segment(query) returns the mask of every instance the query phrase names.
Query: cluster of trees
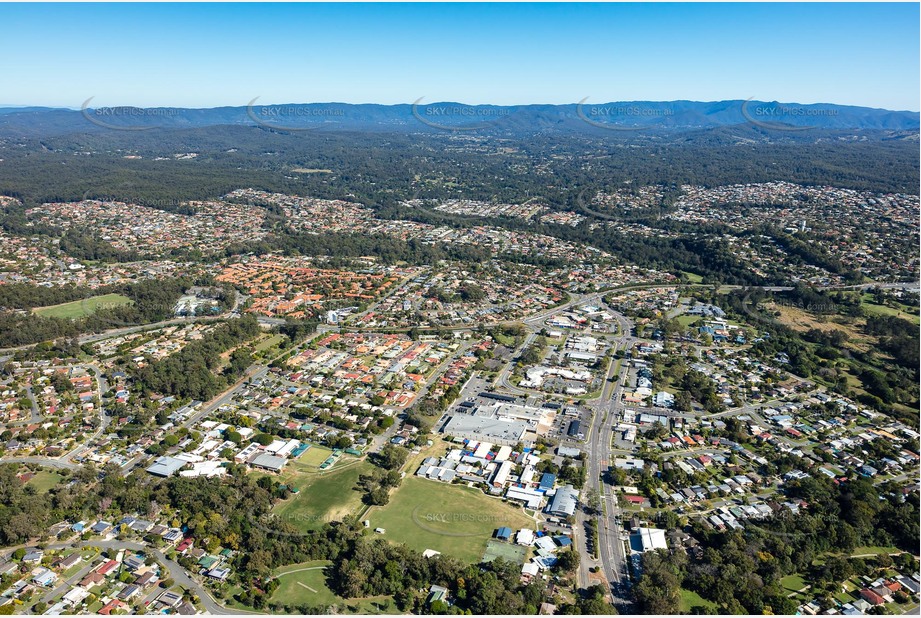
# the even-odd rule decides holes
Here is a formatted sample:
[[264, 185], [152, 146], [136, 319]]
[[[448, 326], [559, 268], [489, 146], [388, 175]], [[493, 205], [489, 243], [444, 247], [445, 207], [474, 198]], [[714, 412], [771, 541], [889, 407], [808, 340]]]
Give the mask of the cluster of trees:
[[363, 493], [362, 499], [365, 504], [376, 506], [385, 505], [389, 503], [391, 489], [398, 487], [401, 481], [401, 476], [399, 470], [393, 470], [387, 471], [377, 468], [373, 468], [369, 473], [360, 475], [357, 484], [357, 489]]
[[918, 372], [919, 344], [918, 327], [907, 320], [894, 316], [881, 315], [868, 317], [866, 323], [866, 332], [879, 338], [880, 347], [891, 356], [900, 367], [913, 371], [916, 377]]
[[177, 353], [150, 363], [134, 372], [140, 387], [145, 390], [185, 398], [207, 400], [213, 397], [239, 376], [251, 363], [250, 354], [240, 347], [232, 353], [228, 364], [220, 374], [214, 372], [221, 360], [221, 354], [259, 335], [261, 331], [256, 318], [250, 315], [241, 318], [227, 321], [208, 333], [200, 340], [192, 342]]
[[[541, 602], [546, 598], [545, 585], [541, 580], [525, 585], [521, 583], [520, 568], [517, 564], [500, 559], [478, 565], [466, 565], [453, 558], [442, 556], [429, 559], [403, 545], [393, 545], [383, 540], [364, 537], [355, 539], [341, 558], [335, 562], [329, 575], [329, 582], [333, 591], [345, 598], [392, 595], [399, 609], [405, 612], [457, 614], [536, 614]], [[432, 583], [446, 587], [454, 600], [452, 607], [441, 602], [426, 607], [427, 589]]]

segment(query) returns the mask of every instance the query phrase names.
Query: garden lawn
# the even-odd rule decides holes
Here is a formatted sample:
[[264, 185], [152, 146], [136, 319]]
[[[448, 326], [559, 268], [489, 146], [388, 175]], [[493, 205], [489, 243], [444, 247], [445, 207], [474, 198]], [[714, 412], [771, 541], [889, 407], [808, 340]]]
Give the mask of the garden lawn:
[[535, 528], [535, 521], [524, 514], [521, 508], [487, 496], [478, 490], [464, 486], [447, 484], [410, 476], [392, 494], [388, 505], [372, 509], [367, 516], [371, 528], [385, 528], [385, 539], [407, 545], [421, 552], [427, 549], [432, 549], [470, 563], [479, 562], [494, 531], [503, 525], [514, 529]]

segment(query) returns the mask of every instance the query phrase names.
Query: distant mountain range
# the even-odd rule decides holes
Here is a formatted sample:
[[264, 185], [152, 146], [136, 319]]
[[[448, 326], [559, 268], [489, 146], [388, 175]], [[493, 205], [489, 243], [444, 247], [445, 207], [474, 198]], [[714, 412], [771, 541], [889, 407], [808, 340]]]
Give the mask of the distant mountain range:
[[745, 125], [772, 133], [805, 133], [811, 130], [913, 132], [919, 130], [919, 113], [829, 104], [802, 104], [736, 100], [713, 102], [674, 101], [668, 102], [642, 101], [556, 105], [541, 104], [514, 106], [470, 105], [452, 102], [390, 105], [327, 103], [295, 104], [267, 104], [257, 100], [246, 106], [203, 109], [179, 108], [92, 107], [89, 102], [80, 110], [42, 107], [0, 107], [0, 135], [34, 137], [113, 130], [186, 129], [223, 125], [255, 126], [278, 131], [310, 131], [314, 130], [477, 133], [584, 132], [683, 132]]

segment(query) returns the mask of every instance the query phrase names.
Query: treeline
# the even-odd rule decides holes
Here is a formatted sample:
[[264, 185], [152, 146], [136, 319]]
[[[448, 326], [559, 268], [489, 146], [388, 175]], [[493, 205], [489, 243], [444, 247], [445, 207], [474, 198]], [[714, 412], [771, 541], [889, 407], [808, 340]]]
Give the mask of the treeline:
[[[627, 263], [634, 263], [642, 267], [675, 273], [684, 270], [701, 275], [706, 283], [716, 282], [737, 285], [759, 285], [765, 283], [764, 278], [753, 273], [735, 257], [731, 247], [724, 240], [702, 238], [702, 229], [698, 226], [688, 237], [676, 238], [668, 236], [644, 236], [622, 232], [616, 229], [606, 227], [590, 230], [585, 224], [575, 227], [552, 224], [541, 224], [507, 217], [489, 218], [469, 217], [416, 208], [392, 207], [378, 211], [378, 216], [391, 219], [405, 219], [423, 223], [461, 228], [487, 224], [506, 229], [543, 234], [574, 243], [598, 248], [617, 256]], [[668, 223], [663, 225], [664, 229], [684, 226]]]
[[[912, 193], [918, 188], [918, 156], [913, 140], [883, 139], [886, 133], [866, 131], [866, 142], [813, 141], [820, 135], [835, 136], [841, 132], [812, 132], [807, 136], [786, 135], [780, 144], [776, 135], [753, 127], [733, 127], [681, 133], [635, 134], [560, 135], [527, 131], [501, 136], [472, 136], [464, 145], [451, 135], [324, 131], [308, 135], [280, 132], [257, 127], [229, 126], [137, 132], [101, 131], [87, 125], [87, 133], [16, 138], [24, 147], [4, 151], [4, 177], [0, 185], [0, 194], [13, 195], [33, 206], [44, 201], [68, 201], [91, 197], [118, 198], [166, 210], [180, 211], [183, 200], [212, 199], [242, 186], [335, 199], [349, 196], [371, 206], [387, 206], [412, 197], [443, 199], [464, 196], [476, 199], [521, 202], [529, 195], [544, 195], [551, 203], [573, 208], [576, 193], [598, 187], [632, 185], [728, 184], [785, 180], [798, 183]], [[195, 161], [153, 160], [189, 151], [199, 153]], [[299, 167], [333, 170], [334, 174], [299, 174], [290, 170]], [[144, 159], [124, 160], [122, 151], [140, 154]], [[554, 181], [551, 187], [546, 181], [548, 160]], [[749, 138], [746, 146], [739, 146], [740, 131]], [[75, 152], [89, 152], [94, 156], [73, 156]], [[450, 182], [462, 177], [463, 187]]]
[[853, 284], [862, 282], [864, 278], [862, 273], [846, 266], [837, 258], [831, 255], [820, 244], [808, 242], [794, 235], [784, 233], [776, 229], [772, 229], [771, 235], [783, 249], [792, 255], [803, 259], [806, 263], [817, 266], [831, 273], [841, 275], [846, 283]]
[[99, 238], [97, 233], [90, 229], [82, 228], [71, 228], [61, 235], [58, 246], [60, 250], [66, 254], [79, 260], [87, 260], [109, 262], [126, 262], [137, 261], [143, 257], [139, 252], [122, 250], [117, 248], [110, 243]]
[[210, 331], [200, 340], [191, 342], [176, 354], [154, 361], [135, 371], [135, 376], [141, 389], [165, 395], [202, 400], [211, 399], [241, 375], [252, 361], [249, 353], [242, 349], [234, 350], [226, 367], [219, 374], [215, 371], [220, 363], [222, 354], [260, 334], [261, 330], [255, 317], [248, 315], [241, 318], [227, 321]]

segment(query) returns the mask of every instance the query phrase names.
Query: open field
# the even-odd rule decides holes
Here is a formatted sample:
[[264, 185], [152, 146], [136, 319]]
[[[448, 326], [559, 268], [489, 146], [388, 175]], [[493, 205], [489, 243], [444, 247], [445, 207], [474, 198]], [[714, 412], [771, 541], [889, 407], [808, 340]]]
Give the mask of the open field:
[[861, 306], [867, 314], [874, 315], [886, 315], [895, 316], [912, 322], [916, 324], [921, 323], [921, 317], [909, 307], [901, 304], [900, 308], [895, 308], [873, 302], [873, 294], [866, 293], [861, 296]]
[[902, 552], [897, 547], [891, 546], [886, 547], [880, 546], [861, 546], [855, 548], [851, 553], [852, 556], [860, 556], [884, 554], [897, 554]]
[[845, 346], [860, 350], [865, 352], [873, 342], [871, 338], [861, 332], [856, 324], [840, 324], [829, 319], [819, 318], [799, 307], [781, 306], [769, 303], [765, 306], [772, 311], [779, 311], [781, 315], [777, 319], [783, 324], [801, 333], [815, 328], [826, 332], [836, 330], [843, 332], [847, 338]]
[[432, 549], [471, 563], [479, 562], [495, 529], [502, 526], [508, 526], [514, 529], [535, 527], [535, 522], [524, 514], [521, 509], [487, 496], [477, 489], [456, 485], [451, 485], [408, 476], [393, 494], [387, 506], [374, 508], [368, 515], [371, 528], [386, 528], [385, 538], [395, 542], [403, 543], [419, 551]]
[[262, 352], [278, 344], [286, 338], [282, 335], [276, 334], [267, 337], [254, 346], [255, 352]]
[[800, 574], [794, 574], [781, 578], [780, 583], [783, 588], [789, 592], [797, 592], [807, 586], [805, 579]]
[[33, 309], [34, 313], [46, 317], [52, 317], [72, 319], [83, 317], [93, 314], [100, 308], [118, 306], [132, 303], [133, 301], [127, 297], [117, 294], [106, 294], [66, 303]]
[[702, 317], [698, 315], [692, 315], [684, 314], [677, 317], [676, 320], [681, 326], [681, 327], [686, 329], [693, 323], [697, 321], [702, 319]]
[[[299, 529], [306, 532], [320, 528], [324, 523], [341, 520], [344, 516], [358, 511], [362, 505], [360, 492], [354, 489], [360, 474], [370, 471], [373, 466], [366, 462], [353, 460], [349, 462], [341, 462], [329, 472], [310, 472], [298, 471], [290, 465], [280, 476], [280, 480], [300, 491], [276, 506], [274, 512], [278, 518], [293, 524]], [[314, 450], [312, 447], [305, 455]]]
[[351, 613], [371, 614], [396, 613], [397, 609], [391, 599], [387, 596], [359, 599], [343, 599], [330, 590], [326, 583], [325, 569], [331, 562], [321, 560], [285, 566], [276, 571], [279, 587], [272, 596], [272, 602], [293, 606], [306, 605], [325, 608], [336, 605], [342, 610], [347, 610]]

